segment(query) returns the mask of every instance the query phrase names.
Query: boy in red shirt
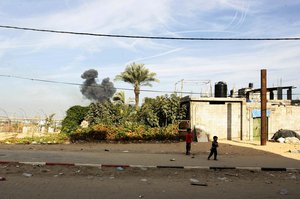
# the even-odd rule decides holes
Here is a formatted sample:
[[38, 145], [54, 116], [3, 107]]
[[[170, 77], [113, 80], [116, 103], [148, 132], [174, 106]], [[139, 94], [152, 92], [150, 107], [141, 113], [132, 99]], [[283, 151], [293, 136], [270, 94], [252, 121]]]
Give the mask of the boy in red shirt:
[[190, 155], [191, 145], [193, 138], [191, 131], [191, 128], [187, 128], [186, 141], [186, 155]]

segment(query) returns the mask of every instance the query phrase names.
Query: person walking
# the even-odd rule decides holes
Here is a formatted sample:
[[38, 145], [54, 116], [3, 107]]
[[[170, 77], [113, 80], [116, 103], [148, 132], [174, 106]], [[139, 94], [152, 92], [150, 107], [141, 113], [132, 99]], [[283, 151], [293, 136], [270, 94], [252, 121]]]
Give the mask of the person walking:
[[193, 138], [191, 131], [191, 128], [187, 128], [186, 139], [186, 155], [190, 155], [191, 147], [191, 145]]
[[217, 153], [218, 141], [217, 143], [218, 137], [216, 136], [213, 137], [212, 145], [210, 151], [210, 153], [207, 159], [210, 160], [211, 156], [214, 155], [214, 160], [217, 160]]

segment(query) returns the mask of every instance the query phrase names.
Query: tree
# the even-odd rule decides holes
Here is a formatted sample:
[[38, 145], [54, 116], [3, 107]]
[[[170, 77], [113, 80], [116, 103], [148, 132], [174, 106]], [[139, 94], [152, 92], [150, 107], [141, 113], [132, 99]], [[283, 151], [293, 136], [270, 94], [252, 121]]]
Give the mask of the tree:
[[55, 122], [54, 119], [55, 114], [50, 114], [52, 115], [46, 116], [45, 121], [45, 129], [48, 134], [49, 127], [51, 127], [54, 123]]
[[128, 65], [127, 66], [124, 72], [123, 72], [119, 75], [116, 76], [115, 80], [120, 80], [131, 84], [134, 86], [135, 102], [135, 106], [137, 111], [138, 109], [139, 101], [140, 87], [143, 86], [152, 86], [150, 82], [159, 82], [159, 80], [155, 78], [156, 74], [157, 73], [151, 72], [146, 68], [145, 68], [144, 64], [137, 64], [133, 62], [132, 64]]
[[113, 97], [113, 101], [117, 103], [125, 104], [125, 92], [124, 91], [120, 91], [120, 92], [115, 93]]
[[171, 94], [170, 96], [166, 95], [162, 96], [158, 96], [155, 98], [145, 98], [145, 101], [141, 108], [139, 112], [139, 117], [140, 121], [152, 127], [162, 127], [170, 125], [168, 124], [173, 124], [177, 122], [182, 119], [185, 115], [186, 114], [186, 110], [185, 108], [180, 106], [180, 98], [175, 95], [176, 94]]

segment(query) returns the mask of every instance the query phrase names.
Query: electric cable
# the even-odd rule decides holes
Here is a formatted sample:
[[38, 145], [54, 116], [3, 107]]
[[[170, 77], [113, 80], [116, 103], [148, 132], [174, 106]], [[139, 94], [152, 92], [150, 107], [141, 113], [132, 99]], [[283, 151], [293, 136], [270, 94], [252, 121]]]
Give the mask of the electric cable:
[[[14, 78], [19, 79], [35, 81], [47, 83], [61, 84], [68, 85], [82, 86], [83, 84], [78, 83], [66, 82], [60, 81], [48, 80], [36, 78], [31, 78], [19, 76], [13, 75], [8, 75], [0, 74], [0, 77]], [[139, 90], [144, 92], [161, 93], [176, 93], [189, 94], [193, 95], [194, 94], [208, 94], [206, 93], [191, 92], [183, 91], [167, 91], [157, 90], [145, 89], [141, 89]], [[121, 90], [134, 91], [134, 89], [118, 87], [115, 87], [116, 89]], [[98, 87], [103, 85], [98, 84], [96, 85], [87, 85], [90, 87]], [[300, 93], [292, 93], [292, 95], [300, 95]], [[282, 95], [288, 95], [283, 93]]]
[[54, 30], [48, 29], [32, 28], [15, 26], [5, 25], [0, 25], [0, 28], [11, 29], [30, 31], [40, 32], [44, 32], [60, 34], [65, 34], [80, 35], [87, 36], [108, 37], [120, 38], [139, 39], [145, 39], [166, 40], [176, 40], [197, 41], [278, 41], [282, 40], [280, 41], [286, 40], [284, 41], [293, 40], [300, 40], [300, 37], [288, 37], [260, 38], [229, 38], [199, 37], [175, 37], [153, 36], [134, 35], [114, 34], [93, 33], [85, 32], [78, 32], [70, 31]]

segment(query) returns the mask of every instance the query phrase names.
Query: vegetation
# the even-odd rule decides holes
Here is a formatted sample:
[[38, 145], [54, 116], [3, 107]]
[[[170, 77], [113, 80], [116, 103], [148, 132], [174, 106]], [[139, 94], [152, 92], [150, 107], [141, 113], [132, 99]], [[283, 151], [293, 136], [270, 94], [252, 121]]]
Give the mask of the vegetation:
[[119, 80], [132, 84], [134, 87], [135, 100], [135, 104], [136, 110], [138, 110], [139, 102], [140, 87], [143, 86], [152, 86], [151, 83], [152, 82], [159, 82], [159, 80], [155, 78], [156, 74], [157, 73], [151, 72], [146, 68], [145, 68], [144, 64], [140, 64], [132, 63], [126, 67], [125, 71], [121, 73], [122, 74], [116, 76], [115, 80]]
[[[53, 143], [48, 140], [53, 138], [57, 144], [69, 140], [73, 142], [82, 141], [146, 141], [156, 140], [163, 141], [179, 140], [178, 125], [179, 121], [186, 115], [186, 110], [180, 106], [180, 98], [174, 94], [170, 95], [157, 96], [156, 98], [146, 98], [140, 109], [138, 108], [139, 102], [140, 86], [151, 86], [150, 82], [158, 81], [155, 77], [156, 73], [152, 73], [141, 64], [133, 63], [126, 67], [125, 71], [116, 77], [117, 80], [121, 80], [130, 83], [134, 86], [135, 98], [135, 106], [130, 105], [125, 103], [125, 96], [124, 92], [118, 92], [113, 96], [112, 101], [108, 100], [93, 102], [89, 106], [85, 107], [77, 105], [72, 107], [67, 110], [67, 114], [62, 123], [61, 134], [49, 134], [43, 137], [35, 137], [19, 139], [18, 143]], [[45, 126], [48, 127], [53, 123], [54, 114], [46, 118]], [[13, 139], [5, 141], [12, 142], [17, 142]]]
[[180, 107], [180, 98], [178, 97], [174, 94], [173, 93], [170, 97], [167, 95], [162, 96], [158, 96], [154, 99], [150, 98], [146, 98], [144, 104], [142, 105], [139, 118], [141, 119], [141, 122], [152, 127], [162, 127], [170, 125], [168, 124], [173, 124], [180, 120], [184, 117], [186, 111], [185, 109]]
[[120, 91], [120, 92], [115, 93], [113, 97], [113, 101], [117, 103], [125, 104], [125, 95], [124, 91]]
[[[147, 97], [140, 110], [136, 111], [133, 106], [122, 103], [114, 103], [110, 101], [92, 103], [87, 107], [87, 111], [81, 107], [71, 107], [67, 113], [68, 122], [64, 122], [62, 127], [63, 132], [67, 133], [70, 138], [73, 142], [81, 140], [84, 141], [101, 141], [106, 140], [119, 141], [162, 140], [178, 140], [178, 122], [185, 114], [185, 110], [180, 107], [180, 98], [173, 94], [170, 96], [166, 95], [157, 97], [153, 99]], [[74, 118], [74, 116], [79, 114], [80, 118], [76, 118], [76, 121], [72, 122], [68, 119]], [[84, 127], [80, 125], [83, 120], [87, 122], [90, 125]], [[75, 114], [74, 111], [79, 111], [80, 113]], [[63, 125], [68, 124], [68, 129]], [[81, 115], [86, 112], [85, 116]], [[70, 129], [74, 129], [71, 132]]]
[[9, 138], [0, 142], [0, 143], [13, 144], [62, 144], [68, 142], [69, 142], [69, 136], [68, 138], [67, 134], [59, 133], [60, 134], [55, 133], [51, 133], [44, 136], [37, 136], [31, 137], [17, 138], [15, 137]]
[[88, 107], [84, 107], [77, 105], [72, 107], [67, 110], [67, 114], [63, 121], [62, 122], [62, 127], [61, 131], [64, 133], [68, 134], [75, 131], [84, 119], [89, 109]]

